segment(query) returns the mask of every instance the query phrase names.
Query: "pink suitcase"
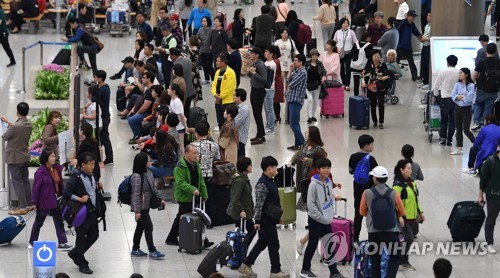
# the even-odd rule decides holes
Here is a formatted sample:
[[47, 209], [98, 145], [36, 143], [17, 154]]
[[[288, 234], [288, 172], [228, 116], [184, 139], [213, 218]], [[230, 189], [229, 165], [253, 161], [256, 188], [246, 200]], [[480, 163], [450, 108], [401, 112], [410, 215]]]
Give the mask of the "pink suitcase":
[[[353, 246], [354, 234], [354, 225], [353, 220], [347, 219], [346, 215], [347, 203], [347, 199], [343, 198], [341, 200], [345, 203], [344, 217], [338, 216], [338, 211], [336, 207], [337, 214], [334, 218], [331, 225], [332, 229], [332, 233], [334, 234], [338, 232], [343, 235], [347, 242], [348, 250], [346, 256], [340, 262], [344, 265], [351, 262], [354, 258], [354, 250]], [[334, 203], [337, 204], [338, 200]]]
[[344, 117], [344, 87], [332, 87], [327, 89], [326, 88], [328, 95], [325, 99], [321, 100], [321, 110], [320, 115], [321, 117], [325, 116], [326, 118], [333, 117]]

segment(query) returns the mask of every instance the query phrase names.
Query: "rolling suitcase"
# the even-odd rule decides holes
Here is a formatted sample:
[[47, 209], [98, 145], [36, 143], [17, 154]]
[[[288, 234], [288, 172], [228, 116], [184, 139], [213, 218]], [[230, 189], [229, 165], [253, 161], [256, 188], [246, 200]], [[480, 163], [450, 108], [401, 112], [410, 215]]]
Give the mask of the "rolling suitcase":
[[325, 116], [327, 119], [331, 116], [336, 117], [344, 117], [344, 87], [331, 87], [326, 89], [328, 94], [325, 99], [321, 100], [321, 110], [320, 115], [321, 117]]
[[482, 226], [485, 219], [485, 213], [482, 205], [474, 201], [463, 201], [455, 204], [447, 222], [448, 227], [450, 230], [452, 238], [454, 242], [473, 242], [480, 232]]
[[26, 224], [26, 223], [25, 219], [21, 216], [8, 216], [8, 217], [1, 221], [0, 224], [0, 244], [11, 244], [11, 243], [16, 236], [25, 228]]
[[232, 257], [233, 251], [231, 247], [227, 241], [223, 241], [217, 245], [207, 254], [198, 267], [197, 272], [203, 276], [204, 278], [208, 277], [213, 273], [217, 273], [221, 267], [226, 265], [227, 261]]
[[[296, 226], [295, 222], [296, 222], [296, 188], [293, 184], [293, 172], [290, 171], [291, 174], [287, 175], [283, 175], [283, 181], [284, 187], [279, 187], [278, 191], [280, 199], [280, 203], [283, 213], [281, 217], [280, 224], [282, 224], [278, 227], [280, 230], [282, 225], [286, 228], [291, 227], [293, 230]], [[283, 168], [286, 173], [286, 168], [291, 168], [285, 165]]]
[[[353, 247], [354, 237], [354, 225], [353, 220], [347, 218], [347, 199], [343, 198], [340, 200], [344, 202], [344, 217], [338, 216], [337, 203], [338, 201], [335, 202], [336, 206], [336, 215], [333, 220], [331, 224], [332, 229], [332, 233], [340, 232], [344, 234], [347, 241], [348, 251], [346, 255], [340, 262], [344, 265], [347, 263], [351, 263], [354, 257], [354, 251]], [[335, 245], [337, 249], [339, 245]]]
[[363, 96], [351, 96], [349, 99], [349, 128], [355, 127], [356, 129], [360, 129], [365, 128], [369, 129], [370, 121], [370, 102], [368, 98]]
[[[354, 260], [354, 278], [368, 278], [372, 277], [371, 274], [371, 264], [367, 249], [369, 245], [369, 241], [360, 241], [357, 250]], [[381, 278], [385, 278], [387, 274], [387, 270], [390, 258], [385, 248], [382, 252], [381, 267]]]
[[[181, 215], [179, 223], [179, 245], [178, 252], [185, 251], [192, 254], [201, 253], [204, 248], [203, 243], [203, 238], [205, 223], [201, 216], [200, 216], [194, 211], [195, 207], [195, 197], [193, 194], [192, 206], [193, 210], [192, 212]], [[200, 195], [200, 203], [203, 202]]]
[[246, 221], [241, 217], [240, 224], [240, 228], [237, 228], [233, 231], [228, 231], [226, 234], [226, 240], [232, 247], [233, 253], [233, 257], [226, 263], [232, 270], [237, 269], [240, 267], [247, 255], [248, 247], [248, 239], [246, 231]]
[[276, 175], [274, 179], [274, 183], [275, 183], [277, 187], [291, 187], [295, 185], [295, 183], [293, 179], [294, 174], [296, 170], [292, 167], [289, 167], [289, 166], [285, 164], [284, 166], [279, 168]]

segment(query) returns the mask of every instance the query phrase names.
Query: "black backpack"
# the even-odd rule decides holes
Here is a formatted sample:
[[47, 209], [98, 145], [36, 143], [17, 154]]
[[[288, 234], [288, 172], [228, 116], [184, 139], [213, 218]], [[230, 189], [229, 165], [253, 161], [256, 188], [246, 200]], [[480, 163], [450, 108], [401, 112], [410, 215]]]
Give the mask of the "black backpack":
[[187, 123], [189, 128], [190, 127], [193, 128], [198, 123], [202, 122], [207, 121], [207, 115], [208, 115], [203, 108], [199, 107], [191, 107], [189, 113], [189, 119]]
[[373, 187], [369, 190], [371, 190], [375, 196], [371, 204], [371, 212], [372, 220], [374, 228], [381, 231], [393, 229], [396, 225], [396, 215], [395, 206], [391, 199], [391, 194], [393, 191], [393, 189], [387, 188], [386, 192], [382, 195]]
[[500, 89], [500, 68], [499, 70], [497, 65], [494, 69], [489, 69], [485, 60], [483, 58], [482, 62], [484, 66], [484, 72], [481, 73], [482, 78], [481, 81], [482, 89], [486, 92], [498, 92]]

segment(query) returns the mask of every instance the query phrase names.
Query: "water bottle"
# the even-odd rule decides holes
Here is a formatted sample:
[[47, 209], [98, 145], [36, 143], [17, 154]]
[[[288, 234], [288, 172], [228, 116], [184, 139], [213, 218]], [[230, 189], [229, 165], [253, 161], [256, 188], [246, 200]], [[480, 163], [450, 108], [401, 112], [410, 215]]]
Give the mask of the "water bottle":
[[216, 266], [216, 271], [219, 272], [221, 268], [221, 265], [219, 259], [217, 259]]

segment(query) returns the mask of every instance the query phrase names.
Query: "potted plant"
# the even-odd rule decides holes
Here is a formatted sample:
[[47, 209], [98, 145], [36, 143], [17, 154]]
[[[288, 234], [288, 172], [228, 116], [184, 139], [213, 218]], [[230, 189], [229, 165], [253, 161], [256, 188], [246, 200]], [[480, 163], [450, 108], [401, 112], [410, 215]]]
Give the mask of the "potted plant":
[[69, 96], [69, 91], [70, 77], [69, 70], [62, 67], [62, 66], [54, 64], [45, 65], [41, 70], [38, 71], [35, 80], [35, 99], [40, 100], [67, 100]]

